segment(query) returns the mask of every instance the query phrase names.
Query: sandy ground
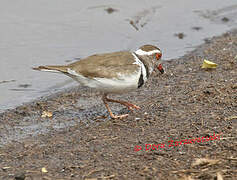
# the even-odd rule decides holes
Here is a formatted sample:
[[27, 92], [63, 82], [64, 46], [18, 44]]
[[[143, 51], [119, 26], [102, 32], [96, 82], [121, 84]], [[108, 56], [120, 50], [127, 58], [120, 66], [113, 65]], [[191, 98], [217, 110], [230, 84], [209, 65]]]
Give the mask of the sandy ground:
[[[162, 63], [166, 69], [164, 76], [155, 71], [146, 86], [136, 92], [115, 97], [133, 102], [140, 106], [141, 110], [129, 112], [129, 117], [121, 120], [114, 120], [110, 119], [100, 99], [99, 94], [80, 87], [50, 96], [8, 111], [0, 115], [0, 179], [144, 179], [237, 179], [237, 30], [209, 40], [182, 58]], [[217, 68], [212, 70], [204, 70], [200, 68], [204, 58], [219, 64]], [[128, 112], [125, 108], [113, 104], [113, 112], [120, 113]], [[52, 118], [41, 118], [43, 111], [52, 112]]]

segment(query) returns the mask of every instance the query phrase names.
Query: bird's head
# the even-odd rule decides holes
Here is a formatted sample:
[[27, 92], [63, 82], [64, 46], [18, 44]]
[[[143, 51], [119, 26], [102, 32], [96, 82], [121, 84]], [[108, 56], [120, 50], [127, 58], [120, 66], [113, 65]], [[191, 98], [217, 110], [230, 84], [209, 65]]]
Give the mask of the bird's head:
[[135, 52], [138, 56], [142, 57], [146, 57], [150, 59], [151, 61], [152, 59], [153, 64], [158, 64], [157, 68], [163, 75], [164, 71], [164, 70], [162, 66], [159, 62], [162, 56], [162, 52], [161, 51], [158, 47], [151, 45], [144, 45], [137, 50]]

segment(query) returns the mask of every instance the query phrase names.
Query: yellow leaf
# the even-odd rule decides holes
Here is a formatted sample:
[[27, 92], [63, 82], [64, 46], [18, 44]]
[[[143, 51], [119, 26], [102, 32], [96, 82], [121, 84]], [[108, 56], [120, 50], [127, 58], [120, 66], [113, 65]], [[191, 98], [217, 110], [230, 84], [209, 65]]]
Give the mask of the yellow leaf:
[[10, 167], [2, 167], [3, 171], [4, 170], [10, 169]]
[[51, 118], [53, 115], [53, 113], [48, 111], [43, 111], [41, 117], [43, 118], [47, 118], [45, 117]]
[[202, 68], [216, 68], [217, 66], [217, 64], [210, 61], [204, 59], [202, 66]]
[[194, 166], [203, 165], [214, 165], [218, 163], [220, 161], [218, 160], [214, 160], [206, 158], [198, 158], [195, 160], [196, 161], [192, 163], [193, 168]]
[[226, 117], [225, 120], [230, 120], [237, 119], [237, 116], [229, 116], [231, 117]]
[[44, 173], [47, 173], [48, 172], [46, 168], [44, 167], [40, 170]]
[[217, 180], [223, 180], [223, 177], [221, 173], [219, 172], [217, 172]]

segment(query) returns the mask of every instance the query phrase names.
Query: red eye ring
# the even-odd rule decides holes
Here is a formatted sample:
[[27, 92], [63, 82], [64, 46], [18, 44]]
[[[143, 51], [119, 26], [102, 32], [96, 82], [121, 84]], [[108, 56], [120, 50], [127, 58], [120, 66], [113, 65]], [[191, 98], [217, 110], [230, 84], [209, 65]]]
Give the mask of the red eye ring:
[[162, 57], [162, 53], [156, 53], [156, 59], [158, 60]]

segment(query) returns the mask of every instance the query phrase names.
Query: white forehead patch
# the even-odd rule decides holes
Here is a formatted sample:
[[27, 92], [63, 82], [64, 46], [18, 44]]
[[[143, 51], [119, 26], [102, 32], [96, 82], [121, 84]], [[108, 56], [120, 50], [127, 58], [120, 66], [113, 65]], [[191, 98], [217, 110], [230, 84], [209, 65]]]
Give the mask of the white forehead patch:
[[157, 49], [158, 50], [147, 51], [149, 52], [144, 51], [140, 49], [139, 49], [134, 52], [138, 55], [151, 55], [157, 53], [161, 53], [161, 51]]

